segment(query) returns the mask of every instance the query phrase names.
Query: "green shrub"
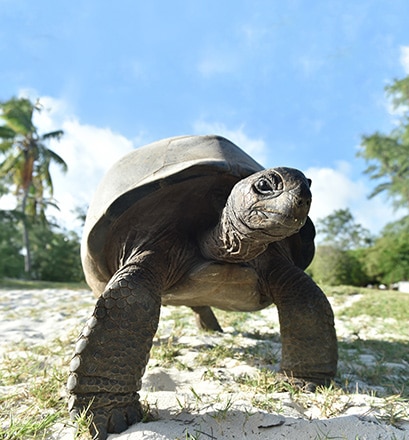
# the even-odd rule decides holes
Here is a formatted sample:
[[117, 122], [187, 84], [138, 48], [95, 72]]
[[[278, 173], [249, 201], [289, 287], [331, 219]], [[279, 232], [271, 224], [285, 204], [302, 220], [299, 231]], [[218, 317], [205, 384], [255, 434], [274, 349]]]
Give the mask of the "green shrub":
[[350, 285], [361, 286], [367, 284], [369, 279], [364, 270], [360, 257], [359, 251], [346, 251], [334, 246], [327, 245], [318, 247], [313, 261], [307, 272], [320, 284], [326, 284], [334, 286], [343, 285]]

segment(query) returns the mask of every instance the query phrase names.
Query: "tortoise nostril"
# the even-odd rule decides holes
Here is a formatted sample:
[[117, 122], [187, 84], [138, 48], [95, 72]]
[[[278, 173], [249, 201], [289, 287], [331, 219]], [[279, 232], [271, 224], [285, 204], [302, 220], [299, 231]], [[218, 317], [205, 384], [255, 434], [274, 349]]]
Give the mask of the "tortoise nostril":
[[307, 198], [308, 199], [302, 198], [297, 198], [296, 202], [295, 200], [295, 205], [296, 207], [301, 209], [304, 208], [309, 208], [311, 204], [311, 199]]

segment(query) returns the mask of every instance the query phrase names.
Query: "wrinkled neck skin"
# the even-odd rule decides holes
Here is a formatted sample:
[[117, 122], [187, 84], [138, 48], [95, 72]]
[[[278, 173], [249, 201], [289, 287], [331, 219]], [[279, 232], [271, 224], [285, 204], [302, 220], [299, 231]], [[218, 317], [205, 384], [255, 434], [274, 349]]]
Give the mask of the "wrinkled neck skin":
[[204, 234], [201, 240], [200, 246], [202, 253], [206, 258], [230, 262], [246, 262], [252, 260], [265, 251], [268, 246], [271, 242], [281, 240], [286, 237], [273, 237], [267, 234], [260, 229], [251, 229], [237, 217], [235, 211], [231, 205], [230, 199], [228, 199], [225, 207], [222, 212], [219, 222], [214, 228]]
[[288, 168], [275, 168], [261, 171], [241, 180], [234, 185], [223, 210], [218, 224], [199, 239], [201, 250], [205, 258], [229, 262], [249, 262], [264, 252], [270, 243], [280, 241], [298, 232], [306, 221], [311, 201], [310, 183], [300, 171]]

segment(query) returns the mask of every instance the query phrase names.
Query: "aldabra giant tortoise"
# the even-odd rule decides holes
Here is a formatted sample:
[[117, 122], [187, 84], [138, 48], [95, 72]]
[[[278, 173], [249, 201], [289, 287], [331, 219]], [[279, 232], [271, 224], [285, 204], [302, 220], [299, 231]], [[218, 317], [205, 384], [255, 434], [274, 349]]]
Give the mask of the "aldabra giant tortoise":
[[324, 294], [303, 270], [310, 262], [314, 253], [314, 227], [308, 216], [311, 201], [310, 182], [300, 171], [290, 168], [265, 169], [227, 139], [216, 136], [186, 136], [162, 140], [133, 151], [113, 166], [102, 181], [90, 206], [85, 226], [82, 254], [84, 271], [89, 285], [98, 298], [93, 315], [87, 322], [76, 345], [68, 385], [71, 394], [70, 409], [73, 416], [89, 406], [93, 417], [95, 438], [105, 439], [108, 432], [120, 432], [142, 418], [138, 392], [158, 323], [161, 304], [190, 306], [195, 313], [199, 324], [204, 329], [221, 330], [210, 307], [236, 311], [255, 311], [276, 303], [279, 315], [282, 346], [281, 370], [288, 375], [318, 384], [326, 383], [335, 376], [337, 361], [337, 344], [332, 310]]

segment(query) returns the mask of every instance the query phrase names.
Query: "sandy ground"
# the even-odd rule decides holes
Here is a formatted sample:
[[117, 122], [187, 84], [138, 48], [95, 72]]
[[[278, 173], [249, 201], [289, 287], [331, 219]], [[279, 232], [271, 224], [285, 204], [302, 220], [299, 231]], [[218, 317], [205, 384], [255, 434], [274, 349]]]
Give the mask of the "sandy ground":
[[[177, 362], [190, 368], [178, 369], [176, 364], [163, 367], [157, 359], [152, 358], [144, 378], [141, 400], [148, 404], [156, 420], [135, 425], [122, 434], [112, 435], [108, 439], [133, 440], [198, 439], [202, 440], [225, 439], [295, 439], [345, 439], [349, 440], [378, 439], [409, 439], [409, 402], [404, 402], [401, 409], [406, 416], [393, 426], [387, 422], [388, 397], [382, 398], [373, 397], [374, 386], [369, 386], [358, 377], [351, 375], [349, 393], [333, 391], [329, 394], [303, 393], [296, 398], [288, 392], [271, 393], [267, 397], [250, 391], [243, 392], [236, 380], [239, 376], [256, 377], [260, 371], [257, 365], [232, 357], [221, 359], [216, 367], [201, 366], [197, 359], [203, 347], [213, 347], [221, 345], [251, 348], [262, 342], [244, 334], [238, 334], [233, 327], [226, 327], [223, 335], [212, 335], [196, 331], [189, 313], [185, 312], [189, 324], [183, 326], [183, 332], [171, 308], [163, 308], [159, 332], [154, 344], [172, 341], [172, 333], [177, 333], [173, 340], [186, 347], [176, 356]], [[94, 301], [89, 291], [52, 290], [1, 291], [0, 310], [0, 356], [14, 344], [22, 340], [35, 344], [45, 344], [57, 337], [63, 337], [74, 328], [79, 329], [92, 310]], [[246, 324], [259, 334], [277, 332], [278, 326], [276, 311], [270, 308], [258, 314]], [[73, 438], [74, 429], [58, 423], [49, 439], [60, 439], [67, 440]], [[340, 338], [352, 337], [350, 328], [337, 319], [337, 331]], [[264, 400], [270, 403], [269, 411], [261, 409], [253, 403]], [[277, 339], [267, 346], [279, 354], [280, 345]], [[407, 363], [403, 362], [393, 368], [409, 370]], [[368, 325], [371, 336], [383, 337]], [[360, 361], [373, 362], [370, 354]], [[279, 368], [277, 363], [270, 368]]]

